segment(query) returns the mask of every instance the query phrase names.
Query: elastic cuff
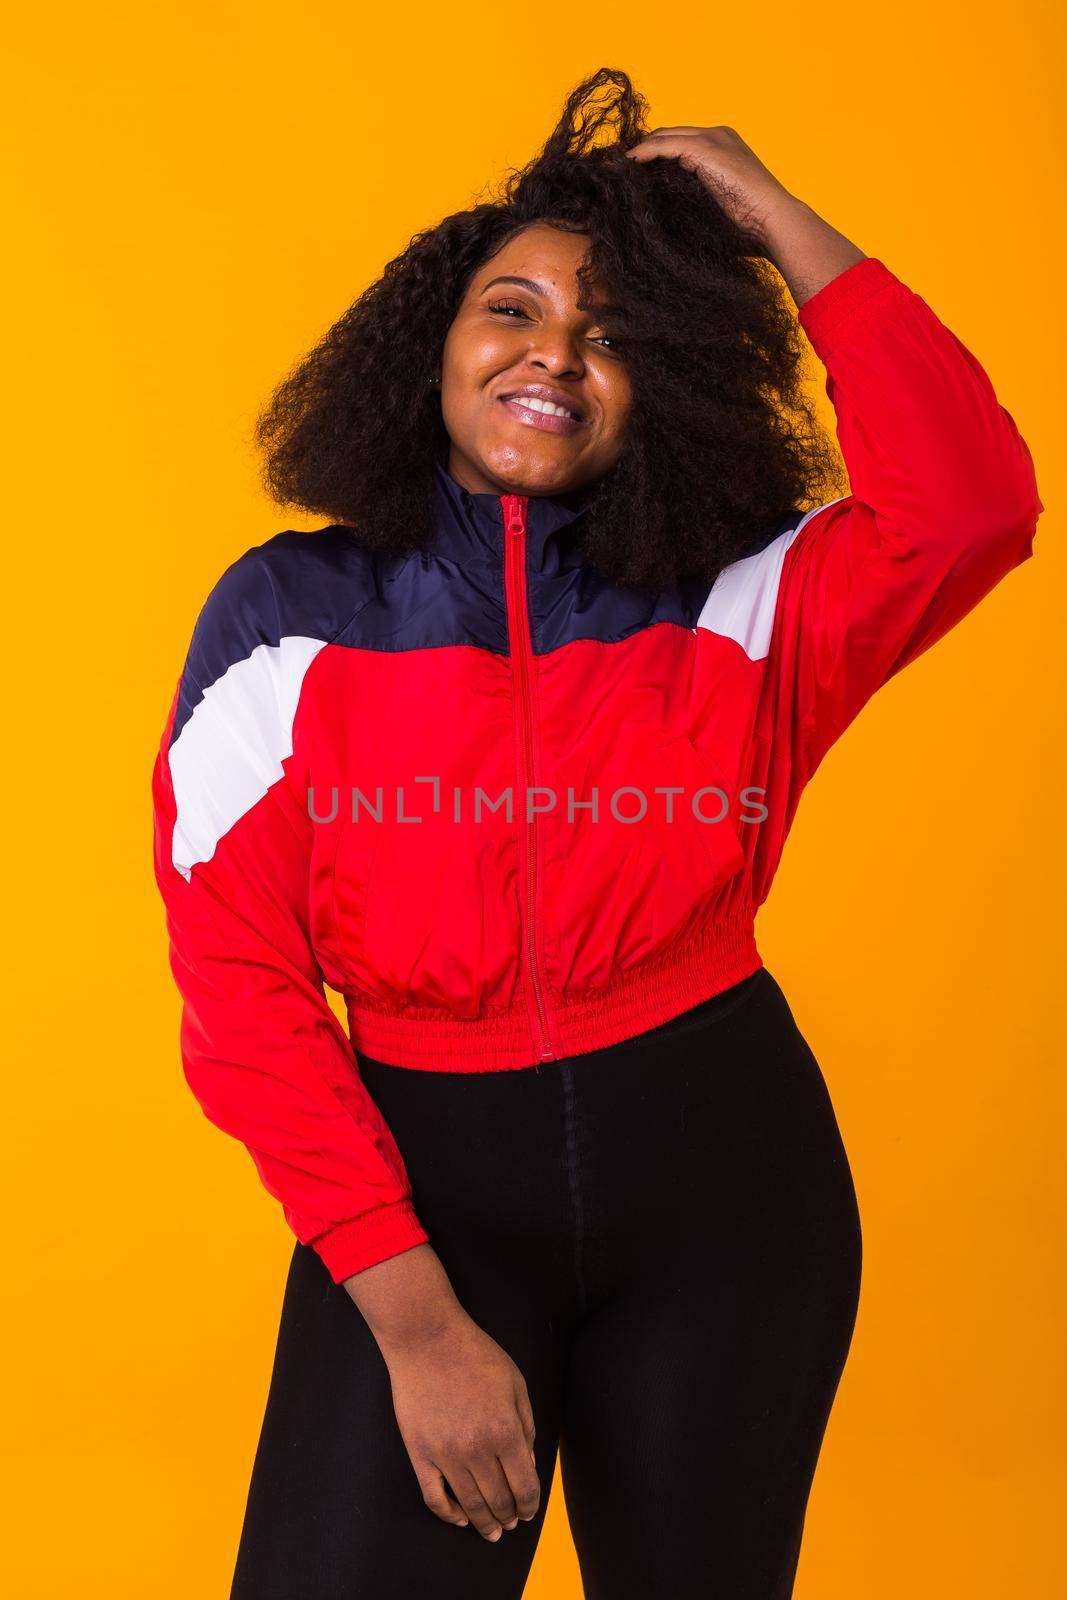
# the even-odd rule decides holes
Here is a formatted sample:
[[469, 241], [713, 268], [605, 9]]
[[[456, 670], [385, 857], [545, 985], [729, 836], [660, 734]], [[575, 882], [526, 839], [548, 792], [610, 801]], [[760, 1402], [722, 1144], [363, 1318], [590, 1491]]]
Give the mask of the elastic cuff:
[[798, 309], [798, 320], [818, 356], [824, 360], [833, 342], [833, 336], [851, 317], [884, 291], [897, 290], [909, 295], [912, 291], [876, 257], [864, 257], [830, 280]]
[[427, 1234], [421, 1225], [409, 1200], [403, 1200], [382, 1207], [339, 1225], [312, 1242], [313, 1247], [328, 1269], [335, 1283], [417, 1245], [429, 1242]]

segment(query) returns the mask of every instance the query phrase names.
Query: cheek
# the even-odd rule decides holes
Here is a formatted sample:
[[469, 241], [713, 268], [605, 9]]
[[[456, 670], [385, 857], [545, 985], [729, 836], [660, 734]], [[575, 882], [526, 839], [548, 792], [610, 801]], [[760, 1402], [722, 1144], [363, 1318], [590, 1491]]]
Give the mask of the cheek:
[[447, 354], [442, 364], [441, 400], [443, 413], [447, 419], [473, 418], [479, 405], [481, 385], [476, 364], [467, 349]]
[[482, 422], [493, 412], [487, 393], [496, 375], [507, 367], [506, 356], [490, 340], [483, 340], [474, 345], [466, 345], [451, 352], [446, 350], [442, 365], [442, 406], [446, 417], [467, 418], [469, 426], [474, 426], [480, 418]]
[[476, 330], [468, 327], [446, 339], [443, 355], [443, 369], [449, 372], [456, 384], [473, 391], [483, 387], [486, 381], [510, 360], [507, 334], [498, 327], [479, 326]]
[[625, 436], [630, 414], [632, 401], [632, 388], [627, 378], [621, 378], [614, 383], [604, 399], [605, 433], [614, 440], [619, 440]]
[[442, 417], [447, 430], [453, 438], [470, 442], [485, 436], [499, 420], [496, 408], [487, 402], [483, 389], [467, 380], [461, 380], [446, 389], [442, 397]]

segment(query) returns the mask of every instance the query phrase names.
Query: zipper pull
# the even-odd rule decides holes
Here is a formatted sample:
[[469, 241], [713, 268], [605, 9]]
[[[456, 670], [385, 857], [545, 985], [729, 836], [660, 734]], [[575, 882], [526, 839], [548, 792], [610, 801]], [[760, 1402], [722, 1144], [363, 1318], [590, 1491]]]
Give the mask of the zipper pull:
[[503, 502], [507, 531], [514, 535], [521, 535], [525, 529], [525, 497], [517, 496], [503, 496]]

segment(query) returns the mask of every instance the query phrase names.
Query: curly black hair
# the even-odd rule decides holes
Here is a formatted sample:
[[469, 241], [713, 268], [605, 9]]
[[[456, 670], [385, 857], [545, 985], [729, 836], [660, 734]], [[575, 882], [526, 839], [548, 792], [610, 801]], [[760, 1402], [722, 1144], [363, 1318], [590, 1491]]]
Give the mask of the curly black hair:
[[538, 156], [523, 169], [513, 169], [493, 196], [418, 233], [283, 380], [256, 422], [255, 439], [264, 452], [264, 484], [272, 499], [349, 525], [369, 548], [396, 555], [426, 549], [432, 541], [433, 463], [447, 461], [449, 442], [431, 375], [439, 370], [444, 342], [471, 278], [516, 231], [543, 221], [590, 236], [578, 286], [597, 283], [601, 325], [620, 345], [633, 388], [625, 447], [617, 464], [590, 488], [580, 521], [581, 555], [614, 582], [659, 590], [673, 579], [714, 576], [787, 512], [846, 493], [837, 449], [817, 421], [804, 381], [804, 355], [795, 314], [780, 276], [694, 173], [675, 159], [629, 161], [624, 153], [647, 136], [646, 103], [623, 71], [602, 67], [570, 92], [557, 126]]

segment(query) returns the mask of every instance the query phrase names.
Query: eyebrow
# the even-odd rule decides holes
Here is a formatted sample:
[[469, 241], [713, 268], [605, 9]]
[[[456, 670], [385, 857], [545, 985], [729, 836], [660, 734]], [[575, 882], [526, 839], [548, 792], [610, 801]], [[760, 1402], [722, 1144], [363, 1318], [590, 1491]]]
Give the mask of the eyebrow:
[[[479, 293], [484, 294], [496, 284], [510, 283], [525, 288], [533, 293], [542, 297], [546, 297], [546, 292], [543, 286], [535, 280], [523, 276], [511, 275], [502, 275], [491, 280], [482, 287]], [[596, 311], [602, 309], [600, 304], [592, 306], [591, 310]]]
[[527, 277], [507, 275], [509, 276], [498, 276], [482, 287], [481, 293], [485, 293], [490, 288], [499, 283], [511, 283], [523, 287], [536, 294], [544, 296], [545, 291], [541, 284]]

